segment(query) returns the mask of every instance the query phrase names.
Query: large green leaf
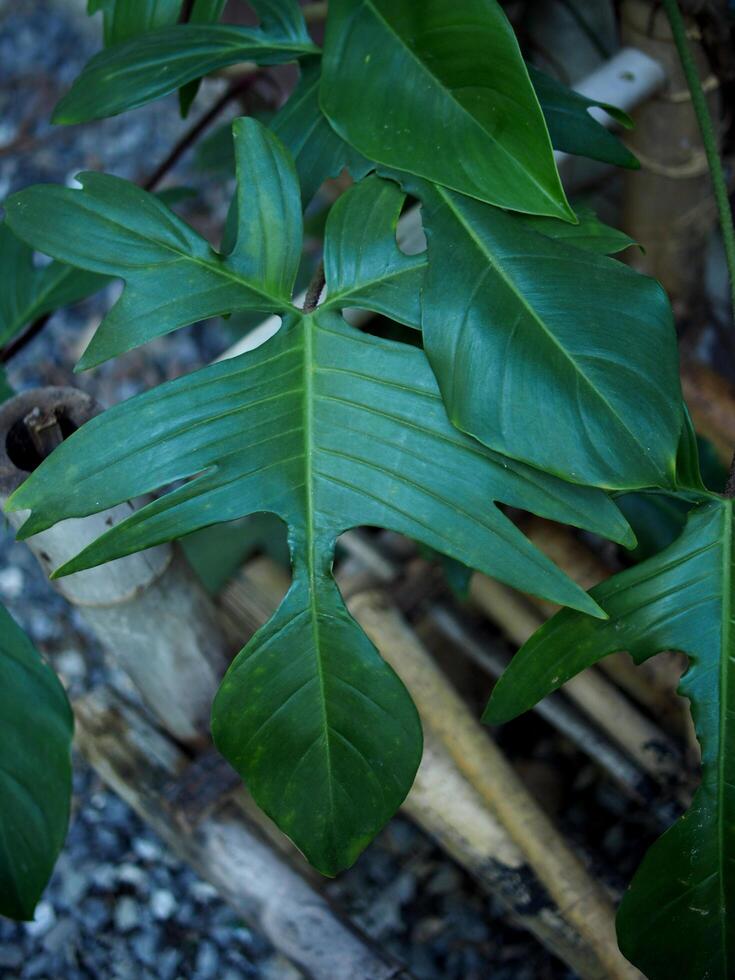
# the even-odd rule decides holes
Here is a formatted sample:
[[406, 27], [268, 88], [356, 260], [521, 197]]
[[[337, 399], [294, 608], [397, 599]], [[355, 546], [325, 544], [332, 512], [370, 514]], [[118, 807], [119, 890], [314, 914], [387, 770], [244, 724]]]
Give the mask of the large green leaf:
[[0, 914], [19, 919], [31, 919], [37, 902], [47, 882], [66, 835], [71, 797], [71, 760], [72, 714], [61, 684], [4, 608], [0, 605]]
[[55, 123], [77, 123], [112, 115], [140, 106], [166, 95], [189, 82], [221, 68], [248, 60], [267, 65], [283, 63], [318, 51], [308, 37], [303, 22], [286, 16], [278, 17], [270, 11], [272, 4], [262, 1], [256, 5], [265, 14], [260, 29], [227, 25], [190, 23], [161, 28], [113, 46], [99, 53], [90, 60], [56, 108], [53, 117]]
[[126, 41], [155, 29], [176, 24], [181, 12], [182, 0], [137, 0], [131, 4], [130, 0], [98, 0], [88, 4], [88, 13], [93, 14], [100, 10], [103, 12], [104, 42], [106, 46]]
[[668, 980], [673, 976], [725, 980], [735, 975], [735, 643], [732, 636], [735, 617], [735, 565], [733, 547], [733, 501], [717, 499], [694, 509], [681, 536], [668, 549], [596, 587], [591, 593], [611, 617], [604, 622], [565, 610], [555, 616], [519, 651], [493, 693], [485, 717], [495, 724], [524, 711], [588, 666], [614, 651], [627, 650], [638, 664], [665, 648], [680, 650], [690, 657], [690, 668], [681, 681], [680, 692], [691, 700], [693, 716], [702, 751], [702, 782], [690, 809], [648, 852], [619, 910], [618, 929], [622, 951], [652, 980]]
[[423, 0], [331, 0], [325, 43], [321, 105], [337, 132], [366, 157], [387, 166], [421, 176], [481, 200], [515, 210], [574, 220], [558, 176], [544, 118], [509, 22], [496, 0]]
[[574, 245], [574, 231], [565, 243], [552, 229], [543, 234], [523, 216], [509, 214], [443, 188], [422, 183], [416, 191], [422, 199], [429, 258], [423, 293], [424, 343], [453, 423], [489, 446], [572, 481], [612, 488], [631, 488], [673, 484], [677, 444], [682, 422], [676, 341], [670, 306], [660, 285], [612, 259]]
[[346, 166], [355, 180], [359, 180], [372, 168], [372, 164], [342, 139], [330, 125], [320, 109], [318, 98], [320, 79], [320, 60], [315, 58], [303, 62], [300, 82], [287, 102], [271, 121], [270, 126], [293, 155], [299, 177], [304, 205], [310, 201], [325, 179], [337, 176]]
[[35, 267], [33, 263], [33, 250], [15, 236], [6, 223], [0, 223], [0, 345], [5, 344], [15, 336], [30, 322], [43, 315], [84, 298], [101, 289], [109, 282], [109, 278], [54, 261], [43, 267]]
[[[274, 135], [251, 119], [240, 119], [234, 126], [242, 198], [236, 248], [230, 257], [248, 276], [227, 281], [226, 290], [242, 290], [248, 304], [259, 275], [261, 295], [280, 297], [283, 326], [263, 347], [167, 384], [109, 410], [63, 443], [12, 498], [11, 509], [27, 508], [33, 512], [21, 532], [24, 537], [65, 518], [100, 511], [120, 501], [187, 480], [102, 536], [60, 571], [69, 572], [258, 511], [273, 511], [288, 524], [295, 582], [278, 612], [235, 659], [216, 701], [213, 724], [217, 744], [245, 778], [256, 799], [320, 869], [331, 874], [350, 863], [399, 804], [409, 787], [420, 756], [420, 728], [412, 705], [400, 683], [347, 614], [330, 573], [335, 541], [340, 532], [359, 524], [383, 526], [408, 535], [515, 586], [597, 613], [597, 606], [536, 549], [494, 505], [496, 500], [630, 542], [627, 527], [604, 493], [570, 485], [493, 453], [450, 426], [428, 361], [420, 349], [362, 334], [342, 321], [339, 310], [356, 303], [406, 322], [415, 318], [423, 257], [402, 255], [393, 235], [403, 196], [394, 185], [372, 176], [337, 201], [328, 218], [325, 249], [326, 299], [312, 314], [295, 309], [289, 299], [301, 236], [300, 197], [294, 167]], [[96, 262], [104, 243], [97, 227], [110, 203], [91, 186], [51, 199], [46, 188], [29, 189], [10, 202], [10, 214], [25, 214], [24, 233], [44, 240], [63, 212], [67, 234], [92, 241], [85, 262]], [[181, 253], [201, 247], [152, 202], [133, 213], [140, 236], [131, 247], [127, 228], [109, 231], [106, 263], [116, 256], [119, 274], [135, 259], [143, 262], [176, 227], [179, 256], [156, 270], [160, 296], [175, 295], [192, 274]], [[138, 279], [127, 279], [128, 309], [138, 309]], [[118, 319], [122, 350], [126, 324]]]
[[529, 65], [529, 74], [546, 120], [553, 146], [557, 149], [568, 153], [587, 157], [619, 166], [634, 169], [640, 166], [636, 157], [619, 139], [590, 114], [590, 108], [601, 108], [620, 125], [630, 129], [634, 123], [626, 113], [612, 105], [587, 98], [548, 75]]

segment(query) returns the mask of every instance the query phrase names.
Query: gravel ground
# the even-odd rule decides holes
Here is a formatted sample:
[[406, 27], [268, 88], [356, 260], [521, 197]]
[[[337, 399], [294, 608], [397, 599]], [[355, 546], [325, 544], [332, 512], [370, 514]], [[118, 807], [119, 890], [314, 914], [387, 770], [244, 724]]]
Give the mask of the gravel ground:
[[[15, 924], [0, 919], [0, 977], [69, 980], [89, 977], [214, 980], [291, 977], [293, 969], [224, 905], [211, 888], [167, 852], [125, 804], [107, 790], [81, 760], [76, 760], [73, 815], [68, 842], [33, 923]], [[35, 181], [71, 182], [79, 170], [92, 167], [136, 179], [153, 170], [188, 124], [180, 121], [173, 98], [87, 127], [53, 128], [46, 121], [54, 102], [99, 45], [99, 24], [84, 17], [82, 2], [30, 0], [22, 4], [0, 3], [0, 197]], [[492, 901], [478, 891], [473, 882], [407, 821], [397, 818], [351, 870], [328, 888], [330, 895], [385, 947], [406, 961], [419, 979], [470, 980], [491, 975], [497, 980], [552, 980], [570, 975], [529, 938], [506, 923]], [[85, 375], [72, 377], [71, 367], [116, 290], [111, 286], [106, 293], [54, 316], [43, 333], [12, 364], [8, 376], [18, 390], [42, 384], [77, 384], [108, 405], [207, 362], [230, 342], [230, 329], [221, 323], [182, 330]], [[79, 616], [53, 592], [28, 551], [0, 527], [0, 598], [63, 675], [73, 695], [110, 679], [110, 672]], [[570, 770], [556, 790], [568, 833], [605, 856], [605, 873], [616, 867], [615, 887], [621, 887], [652, 834], [643, 817], [629, 816], [626, 801], [566, 749]], [[187, 158], [172, 176], [173, 183], [195, 182], [199, 193], [191, 215], [205, 226], [221, 221], [231, 189], [226, 182], [191, 174]], [[536, 766], [537, 785], [542, 786], [550, 755], [558, 763], [559, 745], [536, 723], [525, 726], [520, 748]], [[201, 113], [222, 90], [217, 83], [206, 83], [196, 107]]]

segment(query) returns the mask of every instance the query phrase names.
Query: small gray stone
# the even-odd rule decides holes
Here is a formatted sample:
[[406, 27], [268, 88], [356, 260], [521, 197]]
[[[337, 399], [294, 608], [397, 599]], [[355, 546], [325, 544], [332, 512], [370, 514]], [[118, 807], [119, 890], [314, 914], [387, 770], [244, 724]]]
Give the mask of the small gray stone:
[[181, 962], [181, 954], [177, 949], [172, 947], [167, 949], [159, 956], [157, 964], [157, 980], [174, 980]]
[[135, 852], [144, 862], [153, 862], [161, 859], [161, 850], [159, 846], [151, 840], [144, 838], [136, 838], [133, 843], [133, 848]]
[[148, 966], [152, 966], [157, 962], [159, 951], [160, 934], [158, 928], [149, 928], [136, 934], [133, 939], [132, 944], [133, 953], [142, 963]]
[[7, 599], [16, 599], [22, 595], [24, 586], [24, 576], [20, 569], [13, 566], [9, 566], [0, 570], [0, 594]]
[[68, 950], [73, 943], [78, 932], [78, 928], [75, 922], [70, 916], [59, 920], [48, 932], [44, 937], [43, 942], [43, 946], [48, 952], [53, 954]]
[[20, 967], [24, 959], [24, 955], [22, 950], [18, 945], [4, 944], [0, 946], [0, 969], [14, 969]]
[[123, 863], [116, 870], [116, 878], [118, 883], [128, 885], [134, 888], [139, 892], [145, 892], [147, 885], [147, 876], [144, 870], [135, 864], [129, 863]]
[[189, 891], [192, 898], [197, 902], [206, 903], [215, 900], [218, 894], [215, 888], [208, 882], [198, 880], [194, 880], [189, 887]]
[[177, 904], [175, 897], [171, 892], [165, 889], [156, 889], [151, 896], [150, 904], [151, 910], [154, 917], [159, 920], [166, 920], [170, 918], [176, 910]]
[[115, 867], [110, 863], [101, 864], [94, 868], [91, 875], [91, 881], [95, 887], [103, 891], [108, 892], [113, 890], [117, 876]]
[[81, 915], [82, 921], [86, 929], [93, 933], [102, 928], [109, 921], [110, 913], [106, 902], [97, 897], [89, 897], [83, 903], [81, 907]]
[[198, 948], [195, 967], [195, 974], [196, 980], [212, 980], [218, 975], [219, 965], [219, 957], [216, 947], [211, 943], [207, 941], [203, 941]]
[[39, 937], [49, 931], [56, 921], [56, 914], [52, 905], [47, 901], [42, 901], [37, 905], [33, 921], [26, 923], [25, 926], [26, 931], [30, 936]]
[[301, 972], [288, 960], [280, 954], [275, 954], [261, 964], [259, 970], [259, 976], [264, 980], [300, 980], [302, 976]]
[[124, 896], [116, 902], [114, 914], [114, 921], [115, 927], [118, 932], [125, 933], [133, 930], [138, 924], [140, 920], [140, 910], [137, 902], [129, 896]]

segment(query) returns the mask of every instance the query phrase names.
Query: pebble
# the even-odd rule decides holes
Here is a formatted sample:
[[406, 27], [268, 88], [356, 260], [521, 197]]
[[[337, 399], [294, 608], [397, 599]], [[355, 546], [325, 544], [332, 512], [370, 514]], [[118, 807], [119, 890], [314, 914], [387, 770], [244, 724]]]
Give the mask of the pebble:
[[23, 951], [21, 947], [17, 945], [5, 944], [7, 945], [0, 945], [0, 969], [14, 969], [18, 967], [23, 963], [24, 957]]
[[54, 924], [56, 920], [56, 916], [54, 908], [49, 901], [40, 901], [36, 908], [33, 921], [25, 923], [25, 929], [28, 935], [34, 937], [40, 937], [50, 929]]
[[116, 902], [114, 917], [114, 921], [115, 929], [121, 933], [127, 933], [134, 929], [138, 924], [140, 920], [140, 908], [138, 903], [132, 898], [128, 896], [124, 896]]
[[167, 920], [172, 916], [177, 906], [176, 898], [170, 891], [163, 889], [158, 889], [151, 895], [150, 905], [153, 916], [159, 920]]
[[196, 957], [195, 970], [195, 974], [196, 980], [214, 980], [218, 973], [219, 965], [219, 956], [216, 946], [212, 943], [205, 940], [199, 946]]

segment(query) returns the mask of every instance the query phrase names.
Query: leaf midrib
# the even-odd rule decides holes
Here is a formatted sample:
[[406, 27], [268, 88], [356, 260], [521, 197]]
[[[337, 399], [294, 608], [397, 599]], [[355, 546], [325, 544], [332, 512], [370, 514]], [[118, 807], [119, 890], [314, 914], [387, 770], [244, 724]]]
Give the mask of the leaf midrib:
[[336, 819], [330, 737], [331, 729], [329, 719], [324, 670], [322, 662], [320, 630], [316, 597], [317, 593], [316, 571], [317, 563], [317, 547], [314, 524], [315, 503], [314, 498], [314, 457], [315, 449], [314, 424], [314, 333], [316, 326], [313, 316], [302, 312], [303, 358], [303, 407], [305, 494], [305, 526], [311, 635], [314, 647], [323, 726], [330, 821], [334, 827]]
[[[147, 245], [153, 245], [176, 256], [177, 261], [189, 261], [221, 276], [256, 295], [263, 297], [272, 306], [282, 308], [284, 312], [300, 312], [292, 303], [290, 299], [271, 294], [234, 272], [227, 264], [227, 257], [218, 252], [203, 238], [197, 235], [219, 262], [205, 259], [187, 252], [159, 239], [145, 236], [113, 219], [104, 215], [107, 224], [141, 241]], [[99, 274], [122, 279], [127, 283], [128, 279], [133, 279], [138, 275], [149, 271], [150, 265], [142, 269], [135, 268], [129, 273], [127, 279], [122, 273], [97, 273]], [[99, 213], [92, 208], [86, 207], [83, 200], [77, 205], [95, 218], [99, 218]], [[79, 193], [83, 196], [86, 191], [72, 193]], [[187, 226], [188, 231], [194, 230]], [[90, 269], [91, 273], [98, 270]]]
[[[448, 87], [403, 40], [381, 13], [376, 8], [372, 0], [362, 0], [370, 8], [376, 19], [383, 23], [389, 34], [396, 38], [399, 44], [442, 91], [447, 93], [452, 101], [471, 122], [507, 159], [512, 165], [520, 168], [541, 193], [542, 197], [551, 202], [557, 213], [566, 213], [564, 193], [559, 180], [559, 188], [562, 198], [562, 204], [556, 201], [550, 193], [524, 165], [522, 161], [515, 156], [498, 140], [487, 131], [478, 119], [477, 120], [456, 97], [453, 90]], [[540, 121], [546, 132], [549, 154], [553, 166], [555, 169], [551, 140], [540, 103], [529, 77], [529, 86], [537, 107]]]
[[477, 249], [497, 273], [514, 296], [561, 354], [572, 366], [577, 375], [582, 379], [593, 395], [614, 417], [636, 445], [648, 456], [647, 450], [623, 418], [593, 383], [572, 355], [546, 325], [542, 317], [528, 302], [522, 292], [517, 289], [514, 282], [497, 258], [487, 251], [472, 227], [459, 210], [455, 208], [447, 190], [440, 185], [435, 185], [436, 192], [441, 196], [447, 207], [475, 245]]
[[374, 278], [365, 280], [354, 286], [345, 288], [331, 295], [328, 295], [320, 306], [320, 310], [326, 310], [348, 302], [352, 299], [356, 302], [360, 300], [360, 292], [377, 287], [408, 274], [414, 273], [419, 270], [426, 267], [425, 253], [421, 253], [424, 255], [423, 261], [408, 265]]

